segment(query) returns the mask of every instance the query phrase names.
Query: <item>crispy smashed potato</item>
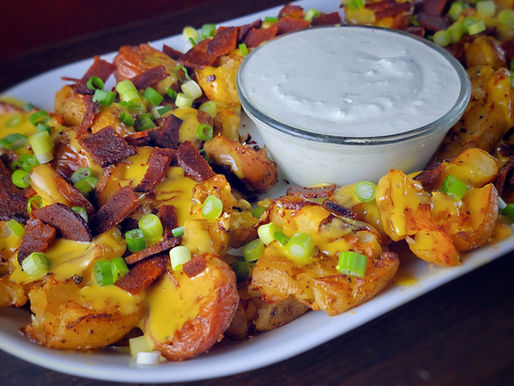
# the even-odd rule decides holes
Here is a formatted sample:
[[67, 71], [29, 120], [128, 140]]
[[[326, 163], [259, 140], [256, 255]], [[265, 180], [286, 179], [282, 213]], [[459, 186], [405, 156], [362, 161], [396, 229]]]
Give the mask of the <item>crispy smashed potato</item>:
[[506, 67], [506, 61], [505, 54], [501, 48], [499, 42], [495, 39], [489, 36], [482, 35], [477, 37], [470, 42], [465, 44], [464, 51], [466, 64], [468, 68], [481, 65], [485, 65], [497, 70], [503, 67]]

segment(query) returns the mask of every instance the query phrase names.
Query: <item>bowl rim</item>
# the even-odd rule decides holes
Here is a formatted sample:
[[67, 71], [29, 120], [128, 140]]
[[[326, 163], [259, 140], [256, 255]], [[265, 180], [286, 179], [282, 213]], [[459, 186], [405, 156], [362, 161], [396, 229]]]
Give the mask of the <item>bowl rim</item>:
[[[250, 103], [242, 85], [242, 74], [252, 56], [260, 50], [262, 46], [255, 49], [246, 57], [239, 68], [236, 80], [236, 88], [243, 108], [250, 117], [278, 131], [301, 139], [332, 144], [357, 145], [379, 145], [396, 143], [436, 133], [448, 127], [447, 123], [451, 123], [450, 127], [454, 125], [464, 112], [468, 104], [471, 94], [471, 83], [466, 71], [459, 61], [445, 49], [426, 39], [408, 32], [373, 26], [351, 25], [342, 25], [340, 26], [319, 26], [289, 33], [285, 35], [308, 33], [313, 30], [340, 28], [357, 28], [379, 30], [389, 33], [405, 36], [415, 39], [443, 56], [457, 73], [461, 86], [457, 100], [447, 113], [431, 123], [403, 132], [381, 136], [359, 137], [337, 136], [306, 131], [287, 124], [270, 117]], [[273, 40], [265, 44], [273, 44]]]

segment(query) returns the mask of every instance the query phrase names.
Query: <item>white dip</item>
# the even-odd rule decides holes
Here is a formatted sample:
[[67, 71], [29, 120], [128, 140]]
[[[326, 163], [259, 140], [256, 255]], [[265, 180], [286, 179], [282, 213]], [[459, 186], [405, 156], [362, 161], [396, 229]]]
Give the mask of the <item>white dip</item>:
[[450, 110], [457, 100], [461, 87], [457, 73], [447, 60], [439, 53], [413, 38], [384, 30], [354, 27], [312, 29], [287, 35], [264, 45], [249, 57], [241, 77], [241, 85], [250, 103], [273, 119], [293, 127], [316, 133], [353, 137], [365, 137], [380, 136], [408, 131], [428, 124], [441, 117]]

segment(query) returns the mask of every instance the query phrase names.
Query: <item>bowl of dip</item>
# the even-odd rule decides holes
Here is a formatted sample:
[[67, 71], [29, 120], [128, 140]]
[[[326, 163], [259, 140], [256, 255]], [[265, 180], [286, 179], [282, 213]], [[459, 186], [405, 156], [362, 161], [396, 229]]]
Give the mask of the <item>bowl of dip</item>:
[[237, 77], [237, 88], [243, 108], [255, 124], [269, 152], [289, 180], [297, 184], [307, 186], [323, 182], [345, 184], [365, 179], [375, 181], [392, 169], [399, 169], [408, 173], [424, 168], [447, 132], [463, 114], [470, 97], [470, 82], [465, 70], [458, 61], [445, 50], [429, 41], [404, 32], [364, 26], [344, 26], [312, 28], [288, 34], [267, 43], [252, 51], [242, 64]]

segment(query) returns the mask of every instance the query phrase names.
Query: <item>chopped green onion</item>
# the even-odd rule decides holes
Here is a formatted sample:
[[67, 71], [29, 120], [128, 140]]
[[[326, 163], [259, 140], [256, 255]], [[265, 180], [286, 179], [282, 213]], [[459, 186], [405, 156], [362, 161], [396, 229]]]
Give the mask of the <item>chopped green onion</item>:
[[152, 351], [148, 352], [138, 352], [136, 358], [136, 365], [139, 366], [151, 366], [156, 365], [160, 363], [161, 353], [160, 351]]
[[196, 45], [195, 39], [194, 41], [192, 38], [188, 38], [188, 39], [192, 46]]
[[113, 275], [111, 261], [105, 259], [101, 259], [95, 261], [94, 268], [94, 276], [97, 283], [101, 286], [106, 286], [114, 284]]
[[31, 214], [32, 210], [41, 208], [43, 205], [42, 199], [41, 196], [37, 195], [30, 197], [27, 202], [27, 210], [28, 214]]
[[149, 101], [155, 106], [159, 106], [163, 99], [163, 96], [156, 91], [156, 90], [151, 87], [147, 87], [143, 93], [143, 97]]
[[497, 17], [497, 18], [501, 25], [513, 26], [514, 24], [514, 10], [508, 9], [503, 9], [505, 10], [500, 11]]
[[213, 138], [213, 128], [211, 125], [207, 124], [201, 124], [197, 126], [196, 133], [198, 138], [203, 141], [207, 141]]
[[414, 26], [419, 27], [420, 25], [419, 19], [417, 14], [416, 14], [412, 17], [411, 24]]
[[90, 176], [79, 181], [74, 184], [74, 187], [78, 189], [84, 196], [86, 196], [95, 189], [95, 188], [98, 183], [98, 179], [94, 177]]
[[24, 135], [17, 133], [12, 133], [1, 139], [0, 140], [0, 146], [6, 150], [16, 150], [22, 147], [27, 143], [27, 139]]
[[185, 246], [178, 246], [173, 248], [169, 252], [171, 266], [174, 271], [182, 269], [183, 264], [184, 264], [191, 260], [191, 253], [189, 249]]
[[54, 144], [48, 132], [46, 131], [42, 131], [36, 133], [29, 137], [29, 141], [33, 151], [39, 162], [42, 164], [49, 162], [53, 159], [52, 149], [53, 151]]
[[350, 0], [347, 5], [347, 6], [350, 11], [354, 11], [358, 9], [363, 8], [365, 4], [365, 0]]
[[246, 280], [250, 275], [251, 274], [250, 267], [248, 263], [249, 262], [243, 261], [238, 260], [231, 264], [230, 265], [236, 276], [237, 282], [241, 282]]
[[304, 18], [305, 20], [310, 22], [311, 21], [315, 18], [320, 16], [321, 14], [321, 12], [320, 12], [314, 8], [310, 8], [306, 13]]
[[472, 17], [466, 17], [462, 22], [462, 23], [464, 27], [466, 32], [468, 32], [468, 28], [472, 25], [478, 22], [478, 21], [476, 18]]
[[367, 259], [365, 255], [351, 251], [340, 252], [338, 263], [336, 267], [337, 271], [344, 275], [360, 277], [364, 277], [366, 271]]
[[152, 350], [146, 336], [143, 335], [138, 337], [129, 339], [129, 340], [130, 351], [132, 358], [136, 359], [139, 352], [149, 352]]
[[447, 30], [450, 38], [450, 44], [454, 44], [460, 41], [465, 32], [465, 29], [463, 24], [458, 22], [454, 22]]
[[90, 168], [86, 167], [82, 167], [73, 173], [71, 177], [72, 182], [75, 183], [84, 179], [92, 176], [93, 175], [93, 171]]
[[105, 91], [100, 89], [96, 89], [92, 99], [93, 102], [97, 102], [99, 104], [103, 106], [109, 106], [114, 102], [116, 95], [114, 92], [110, 91]]
[[140, 101], [140, 97], [138, 92], [136, 88], [133, 83], [129, 80], [123, 80], [117, 84], [115, 88], [119, 94], [121, 102], [135, 103]]
[[158, 109], [157, 112], [160, 117], [164, 116], [165, 114], [172, 111], [174, 109], [169, 105], [165, 106], [164, 106]]
[[142, 250], [146, 248], [146, 244], [144, 236], [142, 230], [138, 228], [125, 232], [125, 238], [127, 246], [128, 249], [132, 252], [137, 252]]
[[498, 209], [500, 212], [506, 208], [507, 206], [506, 202], [500, 197], [498, 197]]
[[376, 186], [373, 182], [365, 181], [361, 181], [354, 185], [354, 193], [358, 200], [362, 202], [368, 203], [373, 201], [375, 198], [376, 190]]
[[36, 157], [30, 154], [22, 154], [19, 159], [12, 164], [13, 171], [17, 168], [19, 168], [27, 172], [29, 172], [36, 166], [40, 165], [40, 164]]
[[104, 83], [102, 79], [96, 76], [93, 76], [89, 78], [86, 84], [86, 86], [89, 90], [102, 89], [104, 88]]
[[265, 17], [264, 22], [267, 23], [274, 23], [278, 22], [279, 18], [277, 17]]
[[278, 241], [279, 241], [280, 244], [284, 246], [288, 243], [290, 239], [281, 231], [277, 231], [273, 234], [273, 238]]
[[493, 17], [496, 11], [496, 7], [494, 1], [489, 0], [487, 1], [482, 1], [478, 3], [477, 2], [476, 9], [479, 17], [484, 19], [487, 18]]
[[128, 102], [120, 102], [120, 103], [128, 112], [133, 113], [144, 113], [146, 110], [145, 106], [142, 103], [140, 99]]
[[182, 33], [185, 39], [187, 40], [191, 39], [195, 42], [198, 41], [198, 33], [196, 29], [190, 26], [185, 26], [182, 32]]
[[179, 71], [182, 71], [186, 80], [191, 80], [191, 77], [189, 76], [187, 68], [183, 65], [179, 65], [175, 67], [174, 71], [177, 75], [178, 76]]
[[245, 43], [240, 43], [238, 47], [242, 56], [245, 57], [249, 54], [248, 48]]
[[111, 265], [113, 280], [114, 283], [129, 272], [129, 270], [124, 259], [122, 257], [118, 257], [110, 261]]
[[505, 215], [509, 218], [511, 222], [514, 222], [514, 204], [512, 203], [510, 203], [506, 205], [506, 207], [500, 212]]
[[200, 36], [203, 40], [204, 39], [214, 36], [214, 35], [216, 32], [216, 25], [214, 24], [205, 24], [201, 27], [200, 32]]
[[459, 0], [458, 2], [454, 2], [450, 7], [448, 13], [448, 14], [452, 20], [456, 21], [464, 9], [462, 4]]
[[151, 113], [148, 113], [144, 114], [140, 114], [137, 119], [137, 121], [135, 125], [136, 130], [138, 131], [142, 131], [150, 129], [157, 127], [156, 126], [152, 119], [153, 115]]
[[29, 112], [33, 110], [34, 110], [35, 107], [34, 106], [31, 102], [27, 102], [23, 107], [24, 111]]
[[182, 226], [178, 227], [177, 227], [173, 229], [172, 228], [172, 233], [174, 237], [180, 237], [184, 235], [184, 227]]
[[189, 96], [182, 93], [178, 93], [176, 98], [175, 103], [177, 107], [191, 107], [194, 99]]
[[483, 21], [481, 20], [476, 23], [469, 26], [467, 30], [469, 35], [474, 35], [482, 32], [485, 31], [486, 27]]
[[127, 126], [131, 127], [134, 125], [135, 121], [135, 119], [128, 113], [124, 111], [120, 114], [120, 121]]
[[442, 191], [446, 194], [456, 199], [461, 200], [463, 196], [464, 196], [468, 189], [466, 184], [452, 175], [448, 175], [444, 181], [442, 185]]
[[21, 188], [28, 188], [30, 185], [31, 180], [28, 172], [24, 170], [19, 169], [15, 171], [14, 171], [11, 177], [12, 182], [16, 187]]
[[255, 206], [251, 211], [252, 216], [256, 218], [260, 218], [260, 217], [266, 210], [266, 208], [258, 206]]
[[450, 44], [451, 40], [450, 35], [447, 30], [438, 30], [433, 36], [433, 41], [438, 45], [442, 47], [444, 47]]
[[157, 215], [151, 214], [146, 214], [139, 220], [138, 225], [142, 232], [145, 239], [151, 241], [157, 240], [161, 238], [163, 234], [163, 227], [161, 221]]
[[186, 82], [185, 82], [181, 85], [181, 89], [183, 93], [192, 98], [193, 100], [196, 99], [202, 95], [202, 90], [198, 84], [194, 80], [190, 80]]
[[242, 247], [242, 252], [244, 257], [247, 262], [252, 262], [256, 261], [263, 255], [265, 246], [263, 242], [259, 239], [256, 239], [251, 241]]
[[262, 242], [266, 245], [268, 245], [275, 240], [275, 236], [274, 238], [275, 233], [280, 232], [280, 228], [275, 224], [271, 222], [270, 223], [262, 225], [258, 227], [258, 235]]
[[212, 101], [209, 101], [205, 102], [199, 106], [199, 110], [204, 112], [208, 114], [211, 118], [215, 118], [217, 111], [217, 109], [216, 102]]
[[223, 209], [223, 204], [221, 200], [217, 197], [213, 195], [209, 195], [205, 200], [202, 206], [201, 212], [203, 217], [209, 219], [214, 219], [219, 218], [222, 213]]
[[175, 90], [171, 88], [167, 88], [166, 91], [166, 93], [171, 100], [175, 100], [176, 99], [178, 94]]
[[23, 116], [20, 114], [16, 114], [14, 115], [6, 121], [5, 126], [11, 128], [19, 126], [22, 122], [23, 120]]
[[51, 135], [52, 134], [51, 129], [52, 129], [50, 125], [43, 123], [38, 123], [36, 127], [37, 128], [36, 132], [46, 131], [47, 132]]
[[301, 232], [295, 234], [291, 237], [287, 243], [286, 247], [287, 253], [288, 258], [301, 265], [304, 265], [312, 262], [312, 257], [314, 253], [315, 245], [312, 236], [307, 233]]
[[47, 123], [50, 118], [47, 112], [43, 110], [38, 110], [29, 116], [29, 121], [30, 121], [32, 125], [36, 126], [38, 122], [39, 123]]
[[9, 229], [12, 233], [16, 235], [16, 237], [21, 238], [25, 233], [24, 226], [17, 221], [13, 219], [6, 221], [6, 224]]
[[49, 271], [51, 264], [50, 259], [43, 253], [37, 252], [33, 252], [22, 261], [22, 269], [29, 275], [33, 277], [37, 277], [41, 276]]
[[86, 210], [84, 207], [74, 206], [73, 205], [72, 210], [83, 218], [86, 223], [88, 222], [88, 215]]

